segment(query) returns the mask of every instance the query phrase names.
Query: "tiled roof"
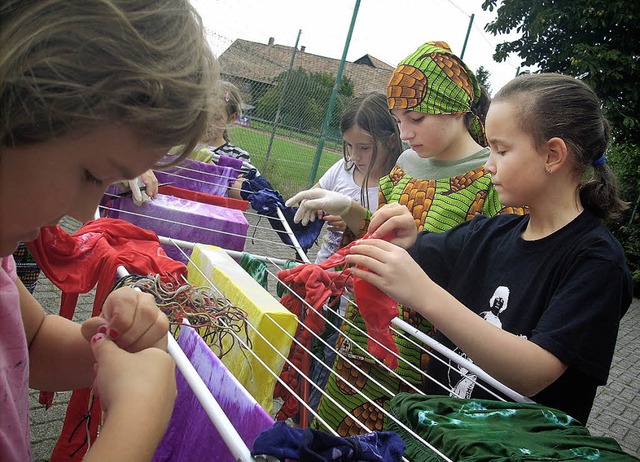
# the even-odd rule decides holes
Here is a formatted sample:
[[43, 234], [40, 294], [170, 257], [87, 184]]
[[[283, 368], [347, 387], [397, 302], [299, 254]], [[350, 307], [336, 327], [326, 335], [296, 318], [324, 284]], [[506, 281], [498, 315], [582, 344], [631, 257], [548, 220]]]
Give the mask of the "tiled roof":
[[[274, 44], [264, 44], [241, 39], [237, 39], [220, 55], [219, 60], [222, 74], [235, 79], [248, 79], [258, 82], [272, 84], [275, 78], [288, 69], [294, 47]], [[353, 62], [345, 62], [343, 76], [349, 78], [353, 84], [355, 95], [374, 90], [386, 92], [386, 86], [395, 68], [368, 54]], [[338, 71], [340, 60], [307, 53], [302, 49], [296, 52], [293, 69], [301, 68], [311, 73], [324, 73], [336, 75]]]

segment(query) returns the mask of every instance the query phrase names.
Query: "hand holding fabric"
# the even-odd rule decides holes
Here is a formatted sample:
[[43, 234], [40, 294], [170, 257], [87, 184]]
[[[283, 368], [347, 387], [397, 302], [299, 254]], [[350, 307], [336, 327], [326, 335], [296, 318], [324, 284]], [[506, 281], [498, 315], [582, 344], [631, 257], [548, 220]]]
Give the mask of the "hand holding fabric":
[[435, 285], [429, 277], [408, 253], [407, 251], [398, 246], [384, 240], [370, 238], [357, 241], [351, 246], [350, 253], [346, 257], [347, 264], [356, 266], [351, 269], [354, 277], [358, 277], [375, 286], [394, 300], [408, 308], [415, 309]]
[[346, 224], [340, 215], [324, 215], [323, 219], [327, 224], [329, 232], [330, 231], [342, 233], [346, 230]]
[[379, 208], [372, 216], [368, 229], [368, 233], [371, 237], [385, 240], [403, 248], [407, 249], [415, 243], [418, 234], [416, 223], [411, 213], [407, 207], [398, 203], [390, 203]]
[[350, 197], [340, 193], [319, 188], [314, 188], [300, 192], [288, 200], [285, 204], [287, 206], [293, 206], [298, 205], [298, 209], [294, 217], [294, 222], [299, 223], [301, 222], [303, 226], [311, 222], [315, 221], [318, 216], [318, 211], [324, 211], [326, 214], [344, 216], [349, 212], [353, 201]]
[[144, 424], [144, 438], [133, 443], [150, 450], [149, 458], [165, 432], [171, 417], [177, 393], [175, 374], [175, 364], [171, 356], [157, 348], [149, 348], [132, 354], [121, 349], [104, 334], [100, 333], [92, 337], [91, 346], [95, 361], [95, 379], [93, 385], [93, 390], [99, 398], [105, 421], [100, 436], [87, 455], [86, 460], [102, 460], [103, 455], [111, 452], [113, 448], [108, 447], [113, 441], [120, 440], [123, 434], [134, 435]]

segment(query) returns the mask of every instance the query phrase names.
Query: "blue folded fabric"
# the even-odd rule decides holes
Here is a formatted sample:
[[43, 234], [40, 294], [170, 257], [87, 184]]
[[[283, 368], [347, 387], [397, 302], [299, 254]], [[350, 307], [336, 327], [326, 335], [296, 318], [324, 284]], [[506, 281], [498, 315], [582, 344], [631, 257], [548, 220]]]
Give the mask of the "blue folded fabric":
[[302, 249], [306, 252], [314, 245], [321, 231], [324, 221], [318, 220], [311, 222], [306, 226], [294, 222], [294, 217], [298, 207], [289, 207], [285, 206], [285, 200], [279, 192], [274, 190], [270, 183], [260, 174], [243, 182], [240, 194], [243, 199], [249, 201], [252, 207], [259, 215], [263, 215], [267, 217], [272, 227], [277, 233], [283, 243], [293, 246], [292, 242], [277, 214], [277, 209], [281, 210], [285, 218]]
[[345, 438], [331, 435], [321, 430], [293, 428], [289, 426], [283, 421], [278, 421], [269, 429], [263, 431], [254, 441], [252, 455], [256, 457], [262, 455], [267, 455], [275, 457], [281, 460], [289, 459], [310, 462], [361, 461], [366, 462], [393, 462], [401, 460], [406, 446], [396, 432], [374, 432]]

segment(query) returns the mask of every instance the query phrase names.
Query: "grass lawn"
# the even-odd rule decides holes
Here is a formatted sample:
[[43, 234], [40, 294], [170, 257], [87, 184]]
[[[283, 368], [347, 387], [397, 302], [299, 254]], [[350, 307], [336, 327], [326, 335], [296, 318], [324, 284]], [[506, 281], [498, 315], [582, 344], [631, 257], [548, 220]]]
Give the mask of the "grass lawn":
[[[234, 125], [229, 131], [229, 135], [232, 144], [238, 145], [249, 152], [251, 156], [251, 162], [285, 199], [308, 187], [313, 164], [316, 154], [317, 146], [303, 143], [297, 140], [278, 137], [274, 137], [267, 160], [267, 152], [272, 134]], [[341, 158], [342, 153], [327, 149], [325, 145], [322, 153], [315, 178], [314, 184], [330, 166]]]

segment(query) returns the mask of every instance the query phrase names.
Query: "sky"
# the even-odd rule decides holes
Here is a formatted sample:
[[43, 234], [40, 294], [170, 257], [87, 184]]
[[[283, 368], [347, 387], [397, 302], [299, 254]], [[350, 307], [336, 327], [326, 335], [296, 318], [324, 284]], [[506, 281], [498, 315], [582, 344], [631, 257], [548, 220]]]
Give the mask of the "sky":
[[[493, 94], [516, 75], [521, 60], [513, 55], [506, 62], [496, 63], [492, 57], [496, 44], [507, 39], [504, 35], [496, 37], [484, 31], [484, 26], [495, 17], [495, 12], [486, 12], [481, 9], [482, 0], [361, 0], [346, 57], [347, 61], [354, 61], [367, 53], [393, 66], [427, 41], [437, 40], [447, 42], [455, 54], [461, 55], [472, 15], [473, 19], [463, 59], [474, 72], [481, 66], [489, 71], [491, 89]], [[306, 52], [336, 59], [342, 58], [357, 0], [191, 0], [203, 19], [214, 53], [218, 56], [237, 38], [266, 44], [272, 36], [276, 44], [294, 47], [300, 30], [299, 46], [304, 46]]]

